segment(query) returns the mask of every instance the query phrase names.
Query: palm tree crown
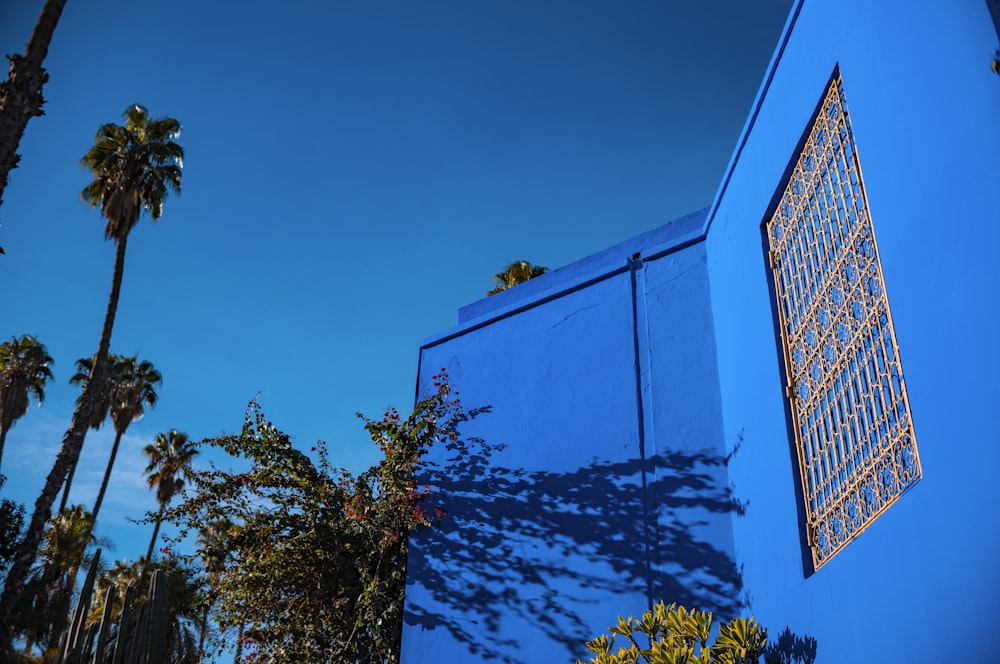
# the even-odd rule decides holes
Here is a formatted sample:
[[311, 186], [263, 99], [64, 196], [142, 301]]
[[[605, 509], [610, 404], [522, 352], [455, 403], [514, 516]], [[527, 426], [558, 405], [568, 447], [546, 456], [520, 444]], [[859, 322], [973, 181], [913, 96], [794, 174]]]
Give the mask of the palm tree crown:
[[112, 419], [116, 432], [124, 432], [131, 423], [141, 418], [145, 412], [144, 406], [155, 407], [158, 399], [155, 387], [162, 382], [162, 376], [152, 363], [146, 360], [139, 361], [137, 355], [120, 358], [117, 364], [110, 371], [111, 390], [110, 408]]
[[44, 344], [39, 343], [36, 337], [25, 335], [0, 344], [0, 457], [2, 457], [3, 446], [7, 433], [22, 416], [28, 411], [32, 395], [40, 405], [44, 400], [46, 383], [53, 378], [49, 366], [53, 361]]
[[215, 577], [221, 574], [225, 567], [226, 558], [229, 554], [230, 541], [238, 530], [236, 524], [228, 517], [223, 516], [209, 521], [200, 528], [196, 536], [196, 541], [203, 565], [210, 577]]
[[[100, 406], [95, 410], [92, 426], [96, 430], [110, 413], [116, 432], [124, 433], [130, 424], [143, 416], [145, 412], [144, 406], [155, 407], [158, 397], [154, 388], [162, 382], [162, 376], [152, 363], [146, 360], [139, 361], [137, 356], [119, 356], [109, 352], [107, 360], [106, 378]], [[72, 385], [86, 384], [94, 365], [94, 357], [77, 359], [76, 363], [78, 371], [69, 379]]]
[[[122, 437], [131, 423], [141, 418], [145, 412], [145, 406], [155, 407], [158, 399], [155, 387], [162, 382], [162, 376], [152, 363], [146, 360], [139, 361], [137, 355], [125, 357], [109, 353], [106, 381], [91, 423], [92, 428], [98, 428], [109, 412], [115, 431], [115, 437], [102, 483], [93, 510], [93, 518], [96, 519], [104, 498]], [[89, 378], [93, 365], [93, 358], [84, 358], [76, 361], [79, 370], [69, 381], [74, 384], [85, 383]], [[67, 481], [63, 500], [65, 504], [73, 474], [72, 469]]]
[[[104, 387], [97, 396], [91, 418], [90, 427], [96, 430], [100, 428], [107, 417], [110, 409], [110, 381], [104, 383]], [[81, 358], [76, 361], [77, 372], [68, 380], [71, 385], [86, 385], [92, 373], [96, 357]], [[107, 373], [111, 373], [120, 359], [115, 354], [109, 353], [107, 357]], [[82, 399], [82, 395], [77, 399]]]
[[146, 446], [143, 451], [149, 462], [144, 472], [149, 489], [156, 489], [158, 503], [169, 503], [175, 494], [183, 489], [185, 479], [189, 478], [192, 458], [199, 453], [186, 434], [173, 429], [168, 434], [158, 433], [154, 443]]
[[491, 296], [519, 284], [539, 276], [547, 272], [549, 268], [533, 265], [526, 261], [514, 261], [506, 266], [504, 270], [493, 277], [495, 287], [486, 295]]
[[151, 119], [146, 108], [136, 103], [125, 110], [125, 125], [105, 124], [98, 131], [95, 144], [84, 156], [80, 162], [94, 174], [94, 180], [82, 192], [83, 200], [95, 208], [100, 204], [102, 216], [107, 220], [105, 238], [119, 241], [128, 235], [138, 221], [142, 211], [148, 211], [152, 220], [159, 220], [168, 190], [180, 193], [183, 148], [172, 140], [180, 135], [180, 122], [173, 118]]

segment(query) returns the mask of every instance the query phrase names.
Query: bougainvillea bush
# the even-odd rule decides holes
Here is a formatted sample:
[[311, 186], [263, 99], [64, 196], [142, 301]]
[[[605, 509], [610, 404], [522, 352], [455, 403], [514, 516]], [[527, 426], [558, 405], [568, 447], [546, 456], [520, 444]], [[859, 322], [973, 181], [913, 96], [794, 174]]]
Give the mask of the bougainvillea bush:
[[[409, 533], [436, 524], [444, 512], [433, 503], [432, 487], [417, 485], [414, 473], [430, 446], [443, 438], [454, 438], [462, 409], [443, 372], [434, 378], [436, 391], [420, 402], [406, 418], [390, 408], [379, 421], [362, 418], [367, 431], [384, 456], [378, 464], [357, 477], [331, 466], [322, 442], [312, 449], [313, 456], [294, 448], [288, 436], [268, 421], [257, 403], [251, 402], [241, 434], [205, 440], [199, 445], [217, 447], [250, 467], [241, 473], [213, 468], [196, 472], [185, 502], [169, 511], [168, 518], [179, 526], [180, 539], [201, 530], [199, 558], [213, 561], [210, 577], [210, 610], [218, 648], [237, 649], [248, 662], [339, 662], [378, 663], [398, 661]], [[233, 524], [204, 537], [204, 524]]]

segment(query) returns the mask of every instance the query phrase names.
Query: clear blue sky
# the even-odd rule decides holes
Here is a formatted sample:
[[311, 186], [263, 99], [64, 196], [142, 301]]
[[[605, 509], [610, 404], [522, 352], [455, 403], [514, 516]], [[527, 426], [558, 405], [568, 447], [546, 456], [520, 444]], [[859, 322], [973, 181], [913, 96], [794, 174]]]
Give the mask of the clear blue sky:
[[[711, 203], [790, 8], [791, 0], [505, 1], [244, 2], [68, 0], [47, 59], [46, 115], [30, 121], [0, 214], [0, 338], [36, 334], [56, 361], [46, 403], [28, 413], [8, 435], [2, 470], [10, 479], [2, 494], [33, 505], [69, 422], [78, 390], [67, 384], [76, 359], [95, 353], [111, 282], [114, 247], [103, 239], [104, 220], [78, 200], [89, 174], [77, 165], [102, 122], [120, 122], [123, 109], [134, 101], [183, 122], [184, 193], [168, 200], [159, 223], [144, 218], [130, 237], [112, 351], [150, 359], [164, 374], [158, 407], [131, 426], [124, 440], [97, 531], [117, 544], [112, 557], [134, 559], [144, 552], [152, 528], [127, 523], [157, 503], [141, 477], [141, 448], [158, 433], [175, 427], [198, 439], [239, 429], [247, 402], [259, 392], [266, 414], [304, 449], [326, 439], [334, 462], [358, 472], [376, 460], [376, 452], [353, 413], [379, 415], [389, 403], [405, 411], [413, 402], [418, 342], [453, 325], [457, 308], [482, 297], [503, 265], [517, 258], [556, 268]], [[88, 436], [70, 500], [92, 505], [113, 437], [111, 425]], [[44, 1], [0, 0], [0, 50], [22, 53]]]

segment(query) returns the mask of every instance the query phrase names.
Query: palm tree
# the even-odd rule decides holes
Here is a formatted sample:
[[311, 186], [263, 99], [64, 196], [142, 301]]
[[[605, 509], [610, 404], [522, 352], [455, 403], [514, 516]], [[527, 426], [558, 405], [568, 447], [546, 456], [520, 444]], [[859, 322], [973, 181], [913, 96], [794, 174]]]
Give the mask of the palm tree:
[[0, 83], [0, 205], [8, 179], [9, 171], [16, 168], [19, 158], [16, 151], [30, 118], [44, 114], [41, 109], [44, 102], [41, 89], [49, 77], [42, 66], [55, 28], [61, 15], [66, 0], [47, 0], [22, 57], [18, 55], [9, 56], [10, 70], [8, 79]]
[[[114, 373], [120, 358], [114, 354], [109, 352], [106, 363], [108, 378], [98, 396], [91, 415], [90, 428], [98, 431], [107, 418], [110, 407], [110, 390], [111, 382], [110, 375]], [[85, 387], [93, 370], [95, 362], [95, 357], [81, 358], [76, 361], [77, 371], [70, 379], [70, 385], [81, 385]], [[75, 463], [69, 470], [64, 486], [59, 511], [65, 509], [67, 504], [72, 482], [75, 477]], [[83, 391], [77, 400], [83, 399]]]
[[94, 545], [106, 544], [93, 536], [93, 518], [82, 505], [74, 505], [62, 511], [47, 524], [38, 562], [27, 584], [29, 590], [22, 598], [23, 605], [18, 613], [20, 618], [12, 626], [14, 630], [23, 634], [26, 640], [26, 652], [30, 651], [33, 644], [41, 645], [44, 653], [51, 654], [57, 647], [62, 634], [68, 626], [69, 609], [77, 581], [76, 570], [83, 564], [89, 562]]
[[[152, 363], [145, 360], [139, 361], [137, 355], [126, 357], [109, 354], [108, 363], [108, 376], [105, 387], [106, 402], [101, 404], [110, 414], [115, 430], [115, 437], [102, 483], [92, 512], [95, 523], [104, 498], [121, 440], [129, 425], [144, 416], [144, 406], [155, 407], [158, 398], [154, 387], [162, 382], [162, 376]], [[76, 361], [80, 371], [72, 377], [70, 382], [76, 384], [85, 382], [92, 367], [92, 358]], [[63, 495], [63, 502], [66, 501], [73, 475], [72, 470], [67, 479]], [[92, 428], [98, 428], [104, 417], [94, 418]]]
[[207, 633], [208, 617], [214, 601], [212, 595], [214, 585], [225, 570], [227, 559], [231, 554], [231, 539], [236, 529], [235, 525], [229, 517], [219, 517], [207, 523], [200, 528], [196, 538], [196, 542], [208, 579], [208, 587], [202, 608], [198, 650], [202, 657], [205, 657], [204, 644]]
[[[31, 562], [40, 543], [44, 526], [50, 515], [52, 506], [70, 470], [78, 461], [85, 434], [98, 407], [104, 383], [111, 336], [121, 288], [126, 246], [129, 233], [137, 223], [143, 211], [148, 212], [152, 220], [159, 220], [168, 191], [180, 192], [183, 149], [172, 140], [180, 133], [180, 122], [171, 118], [153, 119], [144, 107], [134, 104], [125, 110], [125, 125], [105, 124], [98, 131], [95, 145], [83, 156], [82, 163], [94, 174], [94, 180], [82, 192], [82, 199], [93, 207], [100, 205], [102, 217], [107, 220], [104, 236], [116, 243], [116, 253], [112, 286], [98, 348], [91, 371], [56, 459], [38, 499], [16, 559], [8, 573], [0, 603], [0, 622], [9, 615], [21, 593]], [[0, 653], [7, 641], [0, 634]]]
[[539, 276], [547, 272], [548, 268], [533, 265], [526, 261], [514, 261], [506, 266], [504, 270], [493, 277], [495, 287], [486, 294], [491, 296], [524, 282]]
[[160, 506], [155, 521], [155, 526], [145, 559], [150, 562], [166, 507], [175, 494], [183, 489], [185, 479], [190, 478], [191, 460], [199, 452], [189, 440], [187, 434], [172, 430], [167, 434], [157, 434], [154, 444], [147, 445], [142, 452], [150, 461], [144, 471], [149, 489], [156, 489], [158, 502]]
[[[114, 587], [117, 598], [122, 598], [129, 586], [141, 587], [142, 566], [136, 563], [128, 563], [127, 560], [115, 561], [113, 566], [98, 577], [96, 581], [96, 587], [98, 591], [94, 596], [99, 599], [104, 597], [108, 589]], [[112, 610], [120, 610], [120, 604]]]
[[[107, 418], [110, 407], [110, 392], [106, 383], [92, 414], [90, 427], [95, 430], [99, 429]], [[93, 370], [95, 362], [95, 357], [81, 358], [76, 361], [77, 372], [68, 380], [71, 385], [80, 385], [85, 386]], [[106, 370], [109, 375], [114, 371], [114, 368], [121, 358], [109, 351], [106, 362]]]
[[[106, 610], [121, 625], [122, 598], [130, 585], [136, 592], [132, 601], [132, 619], [133, 626], [138, 612], [148, 605], [148, 596], [143, 590], [149, 587], [151, 578], [157, 570], [163, 571], [166, 584], [166, 625], [167, 655], [164, 660], [175, 664], [193, 664], [204, 660], [200, 658], [195, 645], [194, 624], [198, 619], [202, 589], [204, 580], [196, 568], [173, 559], [162, 560], [148, 565], [144, 558], [131, 563], [122, 560], [98, 577], [96, 584], [98, 592], [93, 595], [97, 600], [93, 606], [87, 620], [88, 625], [99, 623]], [[118, 599], [109, 606], [102, 604], [109, 588], [114, 588]], [[131, 637], [119, 632], [111, 638], [127, 640]]]
[[1, 459], [7, 433], [29, 408], [32, 395], [40, 405], [44, 400], [46, 382], [52, 379], [52, 373], [48, 366], [54, 362], [44, 344], [39, 343], [36, 337], [25, 335], [19, 338], [14, 337], [9, 341], [0, 344], [0, 457]]
[[131, 423], [141, 419], [145, 413], [145, 406], [152, 408], [156, 405], [158, 398], [155, 387], [162, 382], [162, 376], [152, 363], [146, 360], [139, 361], [137, 355], [120, 358], [111, 374], [110, 405], [111, 418], [116, 434], [108, 463], [93, 510], [95, 521], [104, 498], [121, 439]]

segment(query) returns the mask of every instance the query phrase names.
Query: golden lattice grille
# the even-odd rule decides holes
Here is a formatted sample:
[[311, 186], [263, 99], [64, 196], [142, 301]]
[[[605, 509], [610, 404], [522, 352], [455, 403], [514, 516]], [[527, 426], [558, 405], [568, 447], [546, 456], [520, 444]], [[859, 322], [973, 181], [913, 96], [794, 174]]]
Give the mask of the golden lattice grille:
[[785, 358], [786, 373], [807, 519], [807, 536], [816, 569], [847, 545], [922, 476], [889, 307], [854, 140], [839, 78], [832, 80], [792, 175], [767, 228]]

